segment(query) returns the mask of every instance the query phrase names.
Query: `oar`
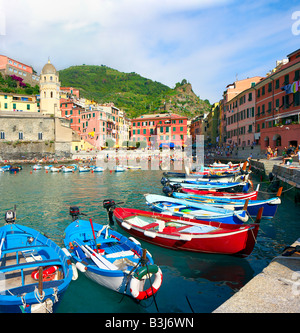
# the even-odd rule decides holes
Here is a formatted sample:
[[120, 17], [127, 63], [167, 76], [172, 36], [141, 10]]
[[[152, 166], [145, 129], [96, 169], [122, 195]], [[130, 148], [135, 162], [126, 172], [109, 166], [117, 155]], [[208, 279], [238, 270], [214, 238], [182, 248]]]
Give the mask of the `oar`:
[[0, 259], [2, 255], [2, 248], [5, 238], [4, 236], [1, 240], [0, 251]]
[[103, 265], [97, 257], [88, 251], [85, 247], [86, 246], [81, 246], [80, 244], [75, 241], [74, 241], [82, 250], [82, 251], [90, 257], [96, 265], [98, 267], [102, 269], [104, 268]]
[[246, 199], [243, 209], [244, 211], [248, 211], [247, 210], [249, 199]]

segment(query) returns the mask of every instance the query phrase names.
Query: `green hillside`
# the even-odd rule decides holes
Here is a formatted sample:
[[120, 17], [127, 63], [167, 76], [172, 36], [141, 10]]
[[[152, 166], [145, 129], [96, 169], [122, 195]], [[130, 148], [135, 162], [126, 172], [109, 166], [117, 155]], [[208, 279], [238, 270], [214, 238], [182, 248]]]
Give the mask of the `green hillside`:
[[171, 89], [170, 87], [143, 77], [135, 73], [123, 73], [103, 65], [97, 66], [81, 65], [83, 66], [73, 66], [58, 72], [62, 86], [70, 86], [79, 89], [82, 97], [94, 100], [99, 103], [106, 103], [113, 102], [119, 108], [124, 110], [129, 117], [133, 118], [145, 113], [172, 112], [177, 113], [191, 117], [210, 109], [209, 102], [200, 100], [193, 92], [191, 85], [184, 80], [180, 83], [177, 83], [175, 89]]

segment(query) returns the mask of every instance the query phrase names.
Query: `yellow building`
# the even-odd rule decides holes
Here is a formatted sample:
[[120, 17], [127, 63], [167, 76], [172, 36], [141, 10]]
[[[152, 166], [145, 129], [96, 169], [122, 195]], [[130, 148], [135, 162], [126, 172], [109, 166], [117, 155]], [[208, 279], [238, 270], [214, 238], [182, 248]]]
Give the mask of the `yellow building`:
[[3, 111], [27, 112], [39, 112], [39, 103], [37, 103], [37, 101], [36, 96], [30, 95], [21, 95], [12, 93], [8, 93], [0, 92], [0, 112]]

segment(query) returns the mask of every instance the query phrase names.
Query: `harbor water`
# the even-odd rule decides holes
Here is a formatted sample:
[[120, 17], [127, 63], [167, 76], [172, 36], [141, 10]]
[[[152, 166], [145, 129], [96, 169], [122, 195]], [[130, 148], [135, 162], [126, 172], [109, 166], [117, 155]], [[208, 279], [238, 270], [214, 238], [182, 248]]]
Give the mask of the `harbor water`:
[[[205, 313], [210, 313], [223, 303], [268, 265], [273, 258], [281, 253], [283, 249], [300, 237], [300, 227], [299, 220], [300, 208], [286, 190], [282, 196], [282, 202], [274, 219], [262, 219], [255, 248], [249, 257], [245, 258], [223, 255], [200, 254], [166, 249], [141, 241], [142, 245], [150, 252], [163, 273], [163, 283], [156, 297], [141, 303], [100, 286], [79, 273], [78, 279], [71, 283], [56, 312], [63, 313]], [[113, 199], [117, 202], [124, 202], [120, 206], [148, 210], [143, 194], [150, 193], [163, 195], [161, 182], [162, 171], [135, 170], [118, 173], [107, 170], [102, 173], [46, 173], [44, 169], [35, 171], [29, 166], [25, 166], [18, 174], [0, 173], [0, 207], [1, 225], [4, 225], [4, 212], [17, 206], [17, 223], [31, 227], [43, 232], [59, 245], [63, 247], [64, 230], [72, 220], [69, 214], [69, 206], [76, 205], [96, 223], [108, 224], [107, 214], [102, 205], [103, 199]], [[261, 183], [258, 199], [264, 199], [276, 195], [267, 191], [268, 183]], [[256, 176], [252, 176], [254, 186], [260, 181]], [[115, 224], [113, 228], [129, 236]]]

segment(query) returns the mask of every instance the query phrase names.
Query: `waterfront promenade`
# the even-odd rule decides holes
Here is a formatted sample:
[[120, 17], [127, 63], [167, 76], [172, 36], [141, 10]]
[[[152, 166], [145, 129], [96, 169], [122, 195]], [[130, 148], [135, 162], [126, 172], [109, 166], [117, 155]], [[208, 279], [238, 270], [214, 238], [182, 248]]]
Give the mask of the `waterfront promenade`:
[[[288, 256], [280, 255], [274, 258], [271, 262], [261, 273], [257, 275], [227, 301], [217, 308], [213, 313], [300, 313], [300, 304], [299, 300], [300, 292], [300, 247], [299, 252], [295, 252]], [[283, 252], [289, 253], [289, 251], [293, 252], [293, 248], [300, 245], [300, 238], [291, 245], [292, 248]]]

